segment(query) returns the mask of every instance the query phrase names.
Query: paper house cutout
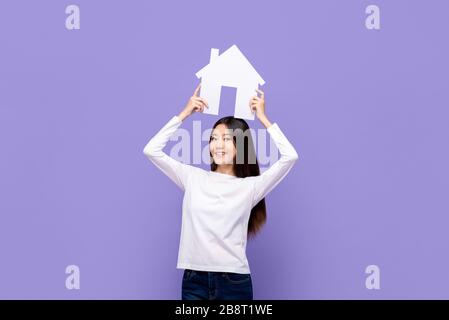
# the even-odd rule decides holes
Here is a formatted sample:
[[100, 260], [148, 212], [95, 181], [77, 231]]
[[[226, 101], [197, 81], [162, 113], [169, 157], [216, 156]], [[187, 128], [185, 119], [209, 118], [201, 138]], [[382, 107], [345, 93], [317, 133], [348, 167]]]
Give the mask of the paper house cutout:
[[260, 85], [266, 83], [235, 44], [220, 55], [219, 54], [219, 49], [211, 48], [210, 62], [196, 73], [196, 76], [201, 79], [200, 97], [205, 98], [209, 104], [209, 108], [205, 108], [203, 112], [208, 114], [217, 115], [219, 114], [221, 87], [226, 86], [236, 88], [236, 99], [234, 117], [246, 119], [250, 120], [254, 120], [255, 113], [250, 108], [250, 99], [258, 93], [254, 90]]

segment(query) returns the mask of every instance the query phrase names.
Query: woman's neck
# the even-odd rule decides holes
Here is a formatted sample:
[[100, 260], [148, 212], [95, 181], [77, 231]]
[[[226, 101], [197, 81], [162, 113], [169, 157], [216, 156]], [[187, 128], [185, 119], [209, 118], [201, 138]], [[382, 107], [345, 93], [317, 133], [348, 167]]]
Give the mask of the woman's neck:
[[218, 165], [215, 171], [216, 172], [224, 174], [227, 174], [232, 176], [236, 176], [234, 172], [234, 166], [231, 164], [227, 164], [229, 165]]

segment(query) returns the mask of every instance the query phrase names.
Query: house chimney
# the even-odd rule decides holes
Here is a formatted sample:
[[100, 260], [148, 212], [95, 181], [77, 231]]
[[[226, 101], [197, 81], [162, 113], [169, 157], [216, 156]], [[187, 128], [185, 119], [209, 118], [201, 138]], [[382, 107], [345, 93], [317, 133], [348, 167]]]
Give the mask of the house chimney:
[[213, 48], [211, 49], [210, 58], [210, 63], [212, 63], [219, 55], [219, 49]]

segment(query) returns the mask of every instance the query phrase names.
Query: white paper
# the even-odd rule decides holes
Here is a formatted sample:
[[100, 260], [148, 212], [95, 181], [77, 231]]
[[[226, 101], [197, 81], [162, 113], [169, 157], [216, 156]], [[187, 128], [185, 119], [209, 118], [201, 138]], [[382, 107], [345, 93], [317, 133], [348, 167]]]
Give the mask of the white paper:
[[255, 113], [250, 108], [250, 99], [257, 94], [256, 89], [265, 82], [235, 44], [220, 55], [218, 49], [212, 47], [209, 64], [204, 67], [196, 73], [196, 76], [201, 79], [200, 97], [205, 98], [209, 104], [209, 108], [205, 108], [203, 112], [207, 114], [215, 115], [219, 115], [220, 95], [222, 86], [233, 87], [237, 89], [235, 106], [234, 117], [250, 120], [254, 120]]

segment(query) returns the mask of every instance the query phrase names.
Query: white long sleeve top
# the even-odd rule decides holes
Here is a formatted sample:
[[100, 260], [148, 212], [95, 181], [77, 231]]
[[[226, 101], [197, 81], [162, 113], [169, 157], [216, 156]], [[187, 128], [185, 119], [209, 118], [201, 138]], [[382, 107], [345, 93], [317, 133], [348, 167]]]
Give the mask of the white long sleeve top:
[[177, 265], [177, 269], [189, 269], [205, 271], [217, 271], [250, 274], [249, 264], [246, 256], [247, 230], [251, 209], [273, 189], [288, 173], [298, 158], [296, 150], [287, 139], [277, 124], [273, 123], [267, 130], [274, 141], [281, 156], [273, 165], [258, 176], [241, 178], [204, 169], [180, 162], [167, 155], [163, 150], [169, 139], [181, 124], [182, 120], [177, 116], [173, 116], [151, 139], [144, 148], [143, 152], [151, 162], [172, 180], [184, 193], [182, 208], [182, 223]]

